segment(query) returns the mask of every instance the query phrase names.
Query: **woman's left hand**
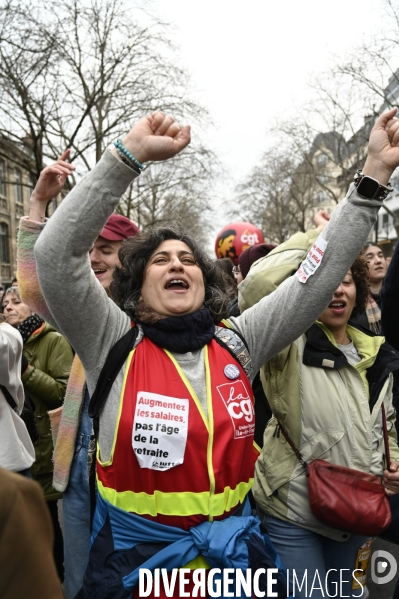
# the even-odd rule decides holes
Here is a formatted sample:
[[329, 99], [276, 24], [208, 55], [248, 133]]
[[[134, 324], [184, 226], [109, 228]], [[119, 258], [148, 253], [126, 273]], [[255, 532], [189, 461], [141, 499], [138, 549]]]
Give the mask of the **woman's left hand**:
[[383, 476], [383, 484], [385, 488], [385, 492], [387, 496], [391, 496], [399, 493], [399, 462], [392, 460], [390, 470], [391, 471], [385, 470]]

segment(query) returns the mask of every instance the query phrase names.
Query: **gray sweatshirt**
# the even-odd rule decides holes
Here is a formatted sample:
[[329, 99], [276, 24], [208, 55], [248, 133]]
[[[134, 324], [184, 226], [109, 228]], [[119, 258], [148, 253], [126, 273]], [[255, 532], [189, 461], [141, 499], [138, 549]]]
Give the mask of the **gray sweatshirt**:
[[[47, 224], [35, 245], [35, 253], [39, 280], [44, 296], [59, 329], [68, 339], [84, 365], [89, 393], [93, 394], [100, 371], [111, 348], [130, 328], [130, 318], [109, 298], [91, 270], [88, 253], [110, 215], [118, 204], [120, 198], [136, 174], [107, 150], [99, 163], [69, 194]], [[334, 292], [357, 255], [368, 235], [377, 215], [381, 203], [362, 199], [352, 186], [347, 197], [337, 207], [322, 236], [327, 243], [323, 259], [314, 274], [303, 284], [297, 276], [290, 277], [274, 292], [236, 318], [229, 318], [230, 325], [245, 338], [252, 361], [252, 371], [255, 375], [262, 365], [300, 336], [317, 318], [330, 302]], [[122, 370], [116, 379], [100, 419], [99, 443], [102, 461], [109, 459], [119, 406], [123, 374]], [[175, 355], [202, 404], [206, 404], [205, 370], [203, 351]]]

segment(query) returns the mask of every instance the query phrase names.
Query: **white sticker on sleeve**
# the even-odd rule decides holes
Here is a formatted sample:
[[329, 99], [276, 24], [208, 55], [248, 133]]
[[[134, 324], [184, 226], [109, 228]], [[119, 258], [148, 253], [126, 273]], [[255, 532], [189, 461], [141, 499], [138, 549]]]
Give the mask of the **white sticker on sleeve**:
[[300, 266], [296, 273], [298, 278], [301, 283], [306, 283], [309, 277], [313, 275], [319, 267], [325, 252], [328, 242], [320, 235], [315, 242], [309, 251], [305, 259]]
[[176, 398], [148, 392], [138, 392], [132, 432], [132, 446], [140, 467], [163, 471], [183, 463], [188, 431], [189, 400]]

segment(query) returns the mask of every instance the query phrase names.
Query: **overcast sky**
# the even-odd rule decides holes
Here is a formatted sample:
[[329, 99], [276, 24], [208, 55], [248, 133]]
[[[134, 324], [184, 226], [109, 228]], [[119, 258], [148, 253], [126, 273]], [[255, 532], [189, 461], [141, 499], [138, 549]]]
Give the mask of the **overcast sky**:
[[231, 196], [234, 184], [251, 170], [266, 147], [266, 132], [278, 115], [292, 115], [309, 96], [308, 83], [314, 73], [324, 70], [329, 63], [331, 55], [344, 55], [358, 43], [384, 28], [385, 13], [383, 0], [338, 0], [328, 3], [317, 0], [246, 0], [234, 3], [226, 0], [202, 0], [198, 2], [183, 0], [150, 0], [149, 4], [154, 13], [175, 25], [175, 42], [180, 48], [181, 62], [190, 73], [196, 98], [207, 107], [216, 126], [207, 133], [210, 144], [217, 152], [230, 173], [231, 179], [223, 183], [222, 194], [227, 199]]

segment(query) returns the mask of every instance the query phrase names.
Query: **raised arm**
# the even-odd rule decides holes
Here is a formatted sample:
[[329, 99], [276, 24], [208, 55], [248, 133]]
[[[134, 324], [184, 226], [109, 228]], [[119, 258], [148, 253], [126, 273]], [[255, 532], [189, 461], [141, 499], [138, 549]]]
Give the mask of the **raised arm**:
[[[353, 184], [347, 196], [337, 207], [330, 221], [321, 234], [319, 240], [311, 251], [317, 260], [308, 255], [305, 264], [305, 270], [312, 272], [312, 264], [318, 264], [312, 275], [305, 278], [301, 270], [280, 285], [277, 290], [246, 311], [236, 319], [231, 318], [231, 324], [241, 332], [245, 337], [252, 356], [254, 371], [300, 336], [313, 323], [326, 307], [338, 285], [358, 254], [371, 229], [381, 205], [381, 201], [364, 199], [357, 192]], [[397, 110], [393, 109], [379, 117], [372, 131], [369, 144], [369, 152], [364, 169], [364, 174], [378, 180], [380, 184], [386, 185], [393, 171], [399, 163], [399, 147], [391, 146], [389, 132], [385, 130]], [[251, 270], [245, 281], [244, 295], [251, 285], [258, 290], [264, 285], [262, 270], [267, 268], [267, 260], [263, 260]], [[266, 292], [270, 287], [265, 286]]]
[[[68, 195], [46, 225], [35, 246], [35, 253], [40, 284], [50, 310], [59, 328], [68, 339], [81, 359], [87, 371], [99, 371], [110, 347], [130, 326], [129, 318], [108, 298], [104, 290], [93, 274], [89, 264], [88, 253], [110, 215], [116, 207], [121, 196], [138, 173], [120, 160], [115, 148], [106, 152], [98, 164]], [[139, 163], [170, 158], [182, 150], [190, 141], [189, 127], [182, 128], [170, 117], [159, 112], [148, 116], [139, 121], [121, 142]]]
[[34, 254], [34, 246], [45, 224], [45, 215], [48, 202], [62, 191], [66, 179], [76, 168], [66, 161], [70, 153], [68, 148], [54, 164], [47, 167], [40, 173], [39, 179], [31, 195], [29, 216], [21, 219], [18, 236], [17, 253], [18, 268], [17, 276], [21, 297], [31, 310], [44, 318], [48, 323], [57, 328], [57, 325], [48, 307], [40, 287], [37, 275], [36, 261]]
[[238, 302], [241, 313], [259, 302], [260, 300], [276, 290], [281, 283], [294, 274], [321, 233], [331, 218], [329, 214], [322, 210], [319, 210], [314, 217], [315, 228], [303, 233], [299, 232], [295, 234], [286, 241], [280, 244], [257, 263], [256, 272], [262, 275], [253, 276], [256, 270], [251, 269], [247, 276], [238, 287]]

